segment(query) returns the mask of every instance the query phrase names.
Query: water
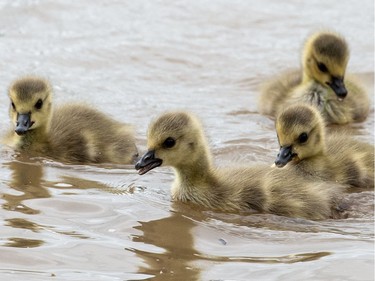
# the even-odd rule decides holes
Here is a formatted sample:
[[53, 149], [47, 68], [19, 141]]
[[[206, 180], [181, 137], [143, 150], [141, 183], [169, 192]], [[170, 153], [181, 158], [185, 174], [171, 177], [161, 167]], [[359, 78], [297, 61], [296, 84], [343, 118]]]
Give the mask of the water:
[[[0, 2], [0, 88], [4, 90], [0, 98], [0, 125], [4, 132], [9, 126], [7, 88], [12, 80], [24, 74], [36, 74], [49, 78], [54, 85], [56, 105], [68, 101], [82, 101], [93, 105], [117, 119], [135, 125], [141, 153], [145, 151], [146, 129], [150, 119], [167, 109], [182, 108], [195, 112], [202, 118], [217, 164], [273, 162], [278, 147], [272, 120], [258, 114], [256, 105], [258, 83], [285, 68], [299, 66], [300, 47], [308, 34], [319, 28], [332, 28], [343, 34], [350, 43], [351, 53], [349, 72], [357, 73], [373, 97], [374, 91], [374, 3], [369, 0], [358, 2], [349, 1], [247, 1], [243, 0], [193, 1], [81, 1], [63, 0], [46, 1], [4, 0]], [[129, 166], [98, 165], [86, 166], [71, 166], [45, 159], [16, 158], [13, 152], [5, 149], [1, 152], [0, 189], [1, 197], [0, 280], [144, 280], [152, 278], [156, 280], [374, 280], [374, 208], [373, 191], [347, 194], [354, 204], [350, 218], [343, 220], [312, 221], [265, 215], [248, 215], [219, 213], [171, 201], [169, 190], [174, 175], [169, 168], [160, 168], [141, 177]], [[374, 143], [374, 106], [366, 122], [350, 126], [355, 137]]]

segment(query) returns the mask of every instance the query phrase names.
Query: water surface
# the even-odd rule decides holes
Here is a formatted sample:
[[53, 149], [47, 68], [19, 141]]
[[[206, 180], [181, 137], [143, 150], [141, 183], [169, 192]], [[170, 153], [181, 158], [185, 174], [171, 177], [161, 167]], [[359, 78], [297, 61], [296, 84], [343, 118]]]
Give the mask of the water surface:
[[[115, 118], [135, 125], [141, 153], [145, 151], [146, 129], [150, 119], [167, 109], [181, 108], [193, 111], [202, 118], [217, 164], [273, 162], [278, 148], [273, 120], [257, 113], [257, 89], [260, 82], [286, 68], [299, 66], [300, 51], [303, 40], [316, 29], [331, 28], [343, 34], [350, 43], [351, 55], [348, 71], [357, 74], [373, 98], [374, 92], [374, 5], [372, 1], [275, 1], [220, 0], [216, 1], [139, 1], [5, 0], [0, 3], [0, 87], [4, 93], [0, 97], [0, 125], [4, 133], [9, 126], [7, 88], [12, 79], [25, 74], [36, 74], [49, 78], [54, 86], [56, 104], [72, 101], [81, 101], [91, 104]], [[374, 246], [374, 191], [357, 192], [346, 195], [354, 203], [349, 219], [314, 221], [266, 215], [249, 215], [220, 213], [171, 201], [169, 190], [174, 175], [169, 168], [161, 168], [139, 177], [131, 166], [94, 165], [80, 166], [67, 165], [47, 159], [32, 159], [16, 155], [5, 148], [0, 156], [0, 212], [2, 219], [0, 243], [0, 276], [2, 280], [169, 280], [374, 280]], [[365, 123], [352, 125], [348, 128], [356, 138], [373, 143], [374, 137], [374, 105]]]

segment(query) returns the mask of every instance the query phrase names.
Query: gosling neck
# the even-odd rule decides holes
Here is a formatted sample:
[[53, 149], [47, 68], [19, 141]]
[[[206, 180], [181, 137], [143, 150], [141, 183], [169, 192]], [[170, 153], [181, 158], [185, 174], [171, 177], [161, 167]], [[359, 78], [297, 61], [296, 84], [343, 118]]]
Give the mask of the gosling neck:
[[190, 182], [194, 183], [194, 181], [202, 182], [203, 181], [207, 178], [207, 175], [211, 173], [212, 169], [212, 165], [211, 160], [205, 157], [201, 157], [203, 158], [199, 159], [192, 164], [189, 163], [185, 165], [183, 164], [176, 167], [175, 168], [175, 169], [179, 175], [183, 176], [185, 178], [189, 179]]
[[311, 73], [309, 68], [311, 63], [312, 58], [306, 57], [304, 55], [302, 66], [303, 71], [302, 72], [302, 83], [305, 84], [315, 80]]
[[202, 153], [199, 158], [193, 160], [188, 163], [179, 165], [174, 167], [175, 172], [176, 176], [173, 186], [173, 194], [181, 199], [192, 200], [201, 194], [201, 195], [207, 192], [211, 185], [213, 178], [213, 167], [211, 157], [208, 153]]
[[322, 144], [320, 149], [314, 152], [313, 154], [309, 155], [308, 155], [298, 162], [298, 164], [307, 165], [305, 164], [309, 165], [319, 163], [325, 160], [326, 158], [326, 148], [325, 144]]

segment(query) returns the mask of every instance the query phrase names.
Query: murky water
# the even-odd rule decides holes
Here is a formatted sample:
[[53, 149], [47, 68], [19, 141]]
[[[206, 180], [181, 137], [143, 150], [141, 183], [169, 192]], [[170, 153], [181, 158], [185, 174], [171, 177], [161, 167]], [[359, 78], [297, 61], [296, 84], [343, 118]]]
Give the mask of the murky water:
[[[203, 119], [217, 164], [267, 162], [272, 163], [278, 147], [272, 120], [256, 113], [257, 85], [266, 77], [288, 67], [298, 66], [300, 46], [307, 35], [318, 28], [333, 28], [346, 36], [351, 48], [349, 71], [357, 73], [373, 97], [374, 91], [374, 5], [372, 0], [360, 1], [276, 1], [219, 0], [215, 1], [130, 1], [48, 0], [44, 1], [2, 0], [0, 5], [0, 87], [3, 93], [0, 97], [0, 124], [3, 131], [10, 126], [7, 114], [8, 100], [5, 93], [10, 81], [21, 75], [31, 73], [48, 77], [54, 85], [56, 104], [74, 100], [88, 102], [117, 119], [136, 125], [141, 153], [145, 148], [145, 132], [150, 119], [166, 109], [183, 108], [197, 113]], [[170, 169], [158, 169], [140, 178], [130, 166], [71, 166], [45, 159], [16, 158], [10, 150], [3, 150], [1, 155], [0, 186], [1, 199], [0, 280], [145, 280], [153, 277], [157, 280], [374, 280], [374, 246], [374, 191], [366, 191], [348, 194], [354, 205], [350, 218], [343, 220], [312, 221], [265, 215], [245, 215], [219, 213], [171, 201], [169, 190], [174, 175]], [[367, 122], [351, 126], [353, 134], [363, 140], [374, 143], [374, 111], [373, 106]]]

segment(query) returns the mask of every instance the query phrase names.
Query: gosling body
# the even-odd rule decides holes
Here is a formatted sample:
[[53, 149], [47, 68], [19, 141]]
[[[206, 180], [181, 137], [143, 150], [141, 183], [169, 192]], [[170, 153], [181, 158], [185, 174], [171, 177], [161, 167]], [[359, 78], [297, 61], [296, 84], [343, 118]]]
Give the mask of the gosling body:
[[133, 130], [130, 125], [120, 123], [110, 118], [101, 112], [86, 105], [78, 104], [67, 104], [52, 110], [52, 88], [47, 81], [38, 77], [24, 77], [14, 82], [9, 89], [9, 97], [11, 101], [9, 112], [14, 127], [4, 139], [5, 143], [15, 149], [37, 155], [50, 157], [61, 161], [73, 163], [111, 163], [128, 164], [132, 163], [137, 155]]
[[325, 123], [316, 108], [303, 104], [297, 104], [289, 107], [280, 113], [276, 121], [276, 129], [280, 147], [280, 151], [275, 162], [276, 166], [281, 167], [288, 166], [294, 169], [303, 176], [307, 176], [321, 179], [321, 180], [337, 182], [355, 187], [368, 188], [374, 188], [374, 146], [351, 138], [346, 134], [341, 132], [326, 134]]
[[306, 41], [302, 55], [302, 70], [293, 70], [283, 73], [279, 76], [263, 85], [259, 101], [259, 109], [262, 114], [270, 115], [276, 117], [280, 111], [287, 106], [296, 103], [305, 103], [315, 106], [320, 112], [327, 123], [338, 124], [343, 124], [363, 121], [367, 118], [369, 111], [369, 96], [355, 77], [346, 74], [346, 70], [349, 57], [349, 49], [344, 38], [337, 34], [332, 32], [319, 32], [314, 34]]
[[188, 112], [166, 112], [150, 124], [148, 131], [148, 152], [137, 162], [136, 168], [141, 175], [159, 166], [172, 166], [175, 172], [175, 179], [171, 189], [172, 199], [185, 202], [189, 202], [209, 208], [224, 211], [245, 211], [267, 213], [295, 217], [302, 217], [312, 219], [322, 219], [335, 216], [339, 199], [344, 188], [343, 186], [310, 181], [291, 173], [287, 175], [280, 170], [266, 166], [217, 168], [212, 163], [212, 157], [201, 125], [197, 118]]

